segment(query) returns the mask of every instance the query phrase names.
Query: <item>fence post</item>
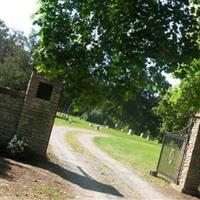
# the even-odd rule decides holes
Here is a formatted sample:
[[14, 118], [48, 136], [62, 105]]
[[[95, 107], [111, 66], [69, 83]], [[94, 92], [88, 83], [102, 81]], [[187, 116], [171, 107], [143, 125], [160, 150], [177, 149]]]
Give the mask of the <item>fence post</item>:
[[161, 151], [160, 154], [157, 166], [156, 170], [158, 174], [159, 164], [160, 166], [161, 157], [163, 150], [165, 142], [166, 137], [166, 133], [165, 133], [163, 138]]

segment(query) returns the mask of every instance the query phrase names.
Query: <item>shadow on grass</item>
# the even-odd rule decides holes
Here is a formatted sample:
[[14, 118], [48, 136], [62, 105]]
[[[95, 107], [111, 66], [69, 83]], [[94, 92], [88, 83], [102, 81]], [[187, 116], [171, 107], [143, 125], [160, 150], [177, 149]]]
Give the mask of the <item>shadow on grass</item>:
[[81, 187], [82, 188], [93, 191], [109, 194], [120, 197], [124, 197], [122, 194], [113, 187], [110, 185], [105, 184], [98, 181], [94, 179], [83, 170], [82, 168], [78, 167], [77, 168], [81, 171], [83, 175], [81, 175], [66, 169], [59, 165], [49, 161], [42, 161], [44, 162], [40, 162], [30, 163], [33, 165], [40, 168], [50, 171], [55, 174], [68, 181]]

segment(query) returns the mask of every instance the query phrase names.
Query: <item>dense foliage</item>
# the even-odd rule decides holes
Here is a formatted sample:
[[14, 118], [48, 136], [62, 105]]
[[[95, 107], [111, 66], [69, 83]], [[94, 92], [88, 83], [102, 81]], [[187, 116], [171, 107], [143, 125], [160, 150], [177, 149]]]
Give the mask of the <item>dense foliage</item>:
[[27, 139], [19, 135], [14, 135], [12, 139], [9, 142], [7, 146], [7, 151], [10, 155], [15, 157], [16, 158], [26, 158], [30, 153], [30, 149], [31, 151], [32, 146], [31, 142]]
[[162, 129], [166, 131], [166, 129], [171, 131], [180, 129], [184, 127], [188, 122], [190, 116], [191, 118], [193, 114], [200, 111], [200, 100], [199, 102], [200, 96], [200, 60], [198, 59], [194, 59], [190, 66], [185, 66], [184, 69], [185, 77], [183, 78], [179, 87], [169, 90], [160, 103], [159, 107], [157, 109], [158, 115], [162, 116], [163, 120]]
[[24, 89], [26, 88], [26, 84], [30, 76], [31, 70], [32, 69], [31, 64], [31, 59], [30, 61], [31, 54], [30, 49], [33, 48], [29, 45], [31, 44], [28, 40], [23, 34], [23, 33], [13, 30], [9, 29], [4, 23], [4, 22], [0, 20], [0, 86], [9, 87], [16, 89]]
[[[35, 62], [38, 71], [52, 77], [62, 76], [65, 80], [66, 96], [71, 103], [77, 107], [87, 110], [96, 106], [102, 105], [102, 110], [105, 110], [104, 104], [115, 106], [113, 113], [115, 119], [122, 120], [124, 124], [128, 124], [133, 127], [137, 131], [149, 130], [153, 133], [157, 131], [160, 121], [153, 113], [152, 108], [157, 105], [160, 96], [164, 94], [169, 86], [164, 77], [163, 72], [173, 72], [177, 69], [182, 68], [183, 64], [189, 64], [193, 58], [198, 56], [198, 47], [196, 43], [198, 37], [197, 22], [194, 13], [194, 9], [190, 1], [173, 0], [167, 1], [136, 1], [114, 0], [110, 1], [86, 0], [67, 1], [57, 0], [39, 0], [40, 7], [35, 16], [35, 22], [40, 28], [40, 42], [35, 52]], [[107, 106], [107, 110], [104, 114], [108, 112], [110, 106]]]
[[[197, 57], [192, 60], [192, 61], [187, 64], [180, 66], [174, 73], [175, 77], [181, 78], [181, 84], [176, 88], [170, 89], [162, 99], [159, 106], [156, 111], [163, 119], [161, 130], [167, 130], [172, 131], [180, 129], [187, 125], [190, 118], [196, 113], [200, 111], [200, 100], [199, 102], [200, 94], [200, 86], [199, 88], [200, 80], [200, 58], [199, 60], [200, 54], [200, 32], [198, 31], [193, 33], [197, 35], [196, 46], [198, 48], [196, 52]], [[193, 13], [198, 23], [197, 27], [199, 27], [200, 19], [200, 7], [199, 1], [195, 1], [196, 5]]]

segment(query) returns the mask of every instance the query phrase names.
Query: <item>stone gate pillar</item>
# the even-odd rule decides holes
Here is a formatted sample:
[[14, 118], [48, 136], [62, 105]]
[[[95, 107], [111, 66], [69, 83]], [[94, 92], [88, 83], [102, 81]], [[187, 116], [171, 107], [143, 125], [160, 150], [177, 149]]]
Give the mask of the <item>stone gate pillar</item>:
[[186, 150], [183, 160], [182, 168], [179, 179], [179, 188], [182, 192], [195, 195], [199, 195], [197, 188], [200, 184], [200, 115], [198, 112], [195, 117], [193, 126], [190, 133], [189, 138], [188, 144]]
[[20, 119], [18, 124], [17, 133], [18, 134], [22, 135], [28, 139], [32, 142], [32, 153], [37, 154], [44, 156], [46, 152], [55, 117], [62, 87], [62, 82], [59, 80], [47, 81], [43, 76], [33, 73], [29, 82], [24, 101], [24, 103], [21, 114]]

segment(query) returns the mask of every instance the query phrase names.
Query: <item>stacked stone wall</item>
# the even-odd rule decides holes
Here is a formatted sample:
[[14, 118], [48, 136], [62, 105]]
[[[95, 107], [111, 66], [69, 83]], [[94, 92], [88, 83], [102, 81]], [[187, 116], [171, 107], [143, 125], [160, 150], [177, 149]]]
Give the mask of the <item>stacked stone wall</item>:
[[24, 95], [22, 92], [15, 91], [7, 88], [4, 88], [0, 87], [0, 145], [3, 144], [7, 143], [12, 137], [15, 134], [20, 116], [23, 105]]
[[179, 182], [179, 186], [183, 192], [195, 195], [199, 195], [197, 188], [200, 184], [200, 119], [197, 115], [194, 121], [194, 124], [191, 130], [189, 137], [188, 146], [187, 144], [186, 152], [184, 156], [181, 173], [180, 174]]
[[[45, 80], [43, 77], [36, 74], [33, 74], [28, 87], [26, 96], [24, 101], [24, 105], [21, 114], [19, 124], [17, 129], [17, 133], [22, 135], [31, 140], [33, 145], [32, 147], [32, 151], [37, 154], [44, 155], [46, 152], [55, 116], [59, 100], [62, 87], [61, 82], [57, 80], [51, 81]], [[37, 97], [38, 88], [40, 83], [51, 84], [53, 87], [52, 93], [49, 101], [47, 100], [41, 99]]]
[[[31, 141], [32, 145], [32, 153], [37, 154], [44, 156], [46, 152], [50, 136], [56, 113], [62, 87], [62, 80], [53, 80], [49, 81], [42, 76], [35, 73], [33, 73], [29, 82], [26, 94], [20, 92], [5, 88], [0, 88], [0, 148], [10, 140], [15, 134], [19, 134], [25, 137]], [[47, 97], [44, 96], [47, 95]]]

